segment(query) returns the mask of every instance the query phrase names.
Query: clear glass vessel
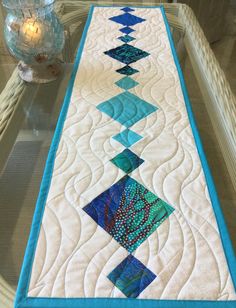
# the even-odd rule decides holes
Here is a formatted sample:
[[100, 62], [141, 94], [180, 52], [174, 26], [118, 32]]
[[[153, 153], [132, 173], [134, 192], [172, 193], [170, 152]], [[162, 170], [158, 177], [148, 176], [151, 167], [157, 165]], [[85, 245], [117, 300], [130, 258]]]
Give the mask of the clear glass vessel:
[[64, 33], [63, 28], [56, 15], [53, 10], [53, 6], [54, 0], [3, 0], [3, 5], [7, 10], [7, 14], [4, 31], [5, 35], [5, 39], [10, 52], [13, 56], [27, 64], [49, 62], [57, 56], [61, 52], [64, 45]]

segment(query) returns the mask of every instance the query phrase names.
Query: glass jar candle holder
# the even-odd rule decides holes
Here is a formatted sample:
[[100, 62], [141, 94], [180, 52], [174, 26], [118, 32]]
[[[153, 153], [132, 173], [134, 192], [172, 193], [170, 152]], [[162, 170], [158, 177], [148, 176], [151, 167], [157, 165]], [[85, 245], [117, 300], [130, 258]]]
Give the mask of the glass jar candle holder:
[[7, 14], [4, 31], [5, 39], [9, 52], [21, 62], [18, 65], [20, 75], [23, 80], [31, 82], [45, 83], [56, 79], [61, 71], [61, 62], [56, 58], [58, 54], [60, 54], [64, 46], [64, 31], [62, 26], [53, 10], [54, 0], [3, 0], [3, 6], [7, 9]]

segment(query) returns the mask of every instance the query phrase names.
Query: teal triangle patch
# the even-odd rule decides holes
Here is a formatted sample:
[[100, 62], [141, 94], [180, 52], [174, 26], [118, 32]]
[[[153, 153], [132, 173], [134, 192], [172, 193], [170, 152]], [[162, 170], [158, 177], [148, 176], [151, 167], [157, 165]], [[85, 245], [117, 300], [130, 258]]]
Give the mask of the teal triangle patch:
[[138, 141], [144, 137], [141, 136], [129, 129], [125, 129], [125, 130], [118, 134], [112, 138], [119, 142], [123, 145], [128, 148], [129, 147], [136, 143]]

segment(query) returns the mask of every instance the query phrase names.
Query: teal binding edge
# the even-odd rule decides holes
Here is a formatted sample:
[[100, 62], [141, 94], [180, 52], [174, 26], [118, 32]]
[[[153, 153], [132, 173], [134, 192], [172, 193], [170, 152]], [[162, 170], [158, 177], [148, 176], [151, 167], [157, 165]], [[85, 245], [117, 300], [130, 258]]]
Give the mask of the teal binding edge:
[[[36, 206], [28, 242], [18, 285], [15, 302], [15, 308], [42, 308], [44, 307], [55, 308], [130, 308], [134, 305], [138, 308], [207, 308], [213, 307], [228, 308], [236, 308], [236, 301], [174, 300], [158, 300], [111, 298], [47, 298], [27, 297], [33, 262], [46, 201], [51, 181], [56, 154], [67, 113], [71, 97], [76, 74], [78, 69], [88, 29], [91, 22], [94, 7], [111, 7], [109, 6], [91, 6], [78, 51], [74, 67], [60, 114], [48, 156]], [[220, 233], [220, 235], [230, 273], [236, 289], [236, 260], [231, 242], [221, 209], [217, 194], [198, 131], [185, 84], [183, 74], [177, 56], [169, 26], [163, 6], [146, 6], [146, 8], [160, 8], [163, 16], [173, 56], [178, 72], [188, 115], [197, 148], [204, 172], [210, 196]], [[136, 6], [133, 8], [145, 8], [145, 6]]]

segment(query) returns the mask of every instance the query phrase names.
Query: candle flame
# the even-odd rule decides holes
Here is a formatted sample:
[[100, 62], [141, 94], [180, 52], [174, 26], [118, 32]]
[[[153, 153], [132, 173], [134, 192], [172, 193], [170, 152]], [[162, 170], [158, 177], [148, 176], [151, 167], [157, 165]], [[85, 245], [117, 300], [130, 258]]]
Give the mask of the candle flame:
[[42, 37], [42, 26], [39, 22], [32, 18], [29, 18], [25, 20], [22, 26], [21, 31], [25, 41], [29, 44], [35, 45], [40, 43], [40, 41]]

